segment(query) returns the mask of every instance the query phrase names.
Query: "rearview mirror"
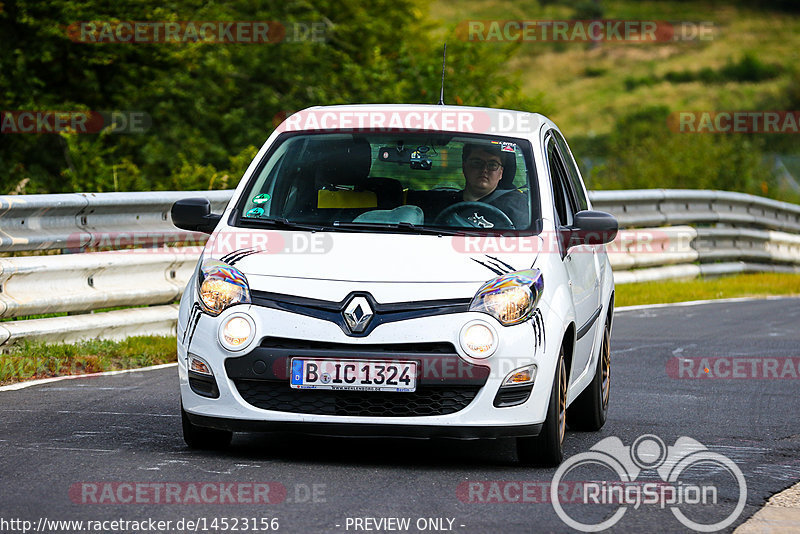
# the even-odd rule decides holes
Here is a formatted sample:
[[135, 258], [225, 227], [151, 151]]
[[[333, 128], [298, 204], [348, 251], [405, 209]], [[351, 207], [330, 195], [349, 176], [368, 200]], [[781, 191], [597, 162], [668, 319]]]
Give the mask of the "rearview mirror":
[[172, 222], [177, 227], [181, 229], [194, 232], [196, 231], [211, 234], [221, 218], [220, 214], [211, 213], [211, 204], [209, 200], [205, 198], [188, 198], [179, 200], [172, 205], [171, 212]]
[[605, 212], [589, 210], [583, 210], [575, 214], [573, 224], [569, 229], [570, 234], [569, 241], [569, 246], [584, 245], [596, 245], [607, 244], [613, 241], [617, 234], [619, 226], [616, 218], [612, 215]]

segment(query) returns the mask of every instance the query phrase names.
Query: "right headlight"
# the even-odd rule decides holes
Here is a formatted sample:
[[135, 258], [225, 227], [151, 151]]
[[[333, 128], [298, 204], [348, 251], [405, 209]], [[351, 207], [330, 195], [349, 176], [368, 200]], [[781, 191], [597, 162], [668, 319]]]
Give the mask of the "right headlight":
[[486, 313], [494, 317], [505, 326], [518, 324], [527, 320], [533, 315], [543, 290], [543, 278], [540, 269], [530, 269], [506, 274], [489, 281], [481, 287], [471, 301], [470, 310]]
[[248, 283], [243, 273], [234, 267], [218, 260], [205, 260], [198, 273], [198, 295], [203, 308], [210, 314], [216, 316], [229, 307], [236, 304], [246, 304], [251, 302], [250, 292]]

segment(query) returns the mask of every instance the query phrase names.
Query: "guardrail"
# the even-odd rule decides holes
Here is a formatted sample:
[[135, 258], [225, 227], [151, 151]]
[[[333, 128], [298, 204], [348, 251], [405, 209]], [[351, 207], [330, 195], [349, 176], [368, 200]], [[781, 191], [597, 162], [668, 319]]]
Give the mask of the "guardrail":
[[592, 191], [589, 195], [594, 207], [615, 214], [622, 227], [655, 227], [685, 224], [695, 225], [722, 224], [738, 227], [751, 227], [778, 230], [790, 233], [800, 233], [800, 206], [747, 194], [726, 191], [654, 189], [650, 190]]
[[[0, 196], [0, 252], [15, 255], [0, 258], [0, 319], [17, 319], [0, 322], [0, 346], [24, 339], [70, 342], [85, 337], [119, 338], [137, 334], [175, 334], [176, 301], [190, 277], [206, 235], [178, 231], [172, 224], [169, 212], [174, 200], [199, 195], [210, 199], [215, 212], [223, 211], [232, 191], [195, 191], [183, 192], [114, 193]], [[590, 191], [593, 208], [614, 213], [623, 229], [608, 248], [617, 283], [760, 271], [800, 272], [800, 206], [739, 193], [689, 190], [641, 190], [633, 191]], [[58, 317], [26, 319], [26, 316], [57, 313]], [[129, 308], [106, 311], [96, 311], [116, 307]]]
[[615, 214], [623, 229], [614, 244], [608, 246], [616, 283], [624, 283], [748, 272], [800, 272], [800, 206], [742, 193], [700, 190], [630, 190], [626, 191], [591, 191], [590, 198], [594, 208]]
[[[181, 242], [202, 245], [208, 236], [178, 230], [172, 223], [169, 212], [174, 201], [191, 196], [204, 196], [210, 200], [215, 211], [222, 211], [230, 198], [232, 191], [197, 191], [193, 192], [153, 192], [0, 196], [0, 252], [29, 254], [36, 251], [40, 255], [18, 255], [0, 258], [0, 318], [22, 319], [0, 322], [0, 346], [25, 339], [69, 342], [88, 337], [121, 338], [138, 334], [175, 335], [177, 306], [173, 304], [185, 287], [199, 256], [201, 246], [173, 247]], [[63, 316], [31, 319], [26, 316], [57, 313]], [[121, 310], [95, 311], [115, 307], [129, 307]], [[85, 252], [98, 249], [109, 249], [101, 252]]]

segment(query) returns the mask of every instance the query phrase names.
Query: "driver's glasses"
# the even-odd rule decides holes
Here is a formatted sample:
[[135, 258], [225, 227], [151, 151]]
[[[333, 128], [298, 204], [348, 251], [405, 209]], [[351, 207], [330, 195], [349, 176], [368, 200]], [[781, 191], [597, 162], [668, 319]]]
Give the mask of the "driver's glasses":
[[486, 161], [479, 158], [471, 158], [466, 161], [470, 167], [477, 170], [482, 170], [485, 168], [490, 172], [494, 172], [498, 170], [502, 166], [499, 162], [495, 161]]

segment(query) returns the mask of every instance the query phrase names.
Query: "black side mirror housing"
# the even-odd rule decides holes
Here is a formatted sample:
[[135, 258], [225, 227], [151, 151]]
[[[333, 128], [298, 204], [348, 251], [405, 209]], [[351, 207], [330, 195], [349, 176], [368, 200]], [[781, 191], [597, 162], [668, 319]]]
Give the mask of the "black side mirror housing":
[[211, 204], [209, 200], [205, 198], [188, 198], [179, 200], [172, 205], [171, 212], [172, 222], [177, 227], [181, 229], [193, 232], [202, 232], [207, 234], [211, 234], [221, 218], [221, 214], [215, 214], [211, 212]]
[[583, 210], [575, 214], [573, 224], [569, 229], [569, 246], [584, 245], [598, 245], [611, 243], [615, 238], [618, 232], [619, 227], [617, 219], [612, 215], [606, 212], [589, 210]]

